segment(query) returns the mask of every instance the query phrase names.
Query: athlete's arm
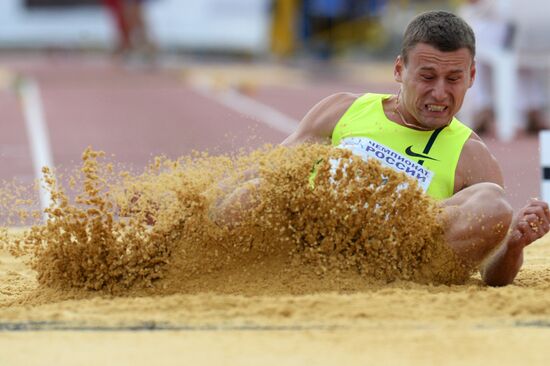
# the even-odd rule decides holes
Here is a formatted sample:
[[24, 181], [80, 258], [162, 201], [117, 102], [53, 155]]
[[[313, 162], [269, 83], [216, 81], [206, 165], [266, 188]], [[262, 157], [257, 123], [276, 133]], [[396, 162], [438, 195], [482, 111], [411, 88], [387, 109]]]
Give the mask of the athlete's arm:
[[441, 203], [444, 211], [445, 221], [445, 231], [447, 243], [451, 246], [461, 259], [469, 265], [479, 266], [491, 253], [505, 237], [512, 218], [512, 210], [505, 198], [502, 175], [496, 159], [490, 154], [486, 146], [477, 135], [472, 134], [463, 147], [455, 175], [455, 194]]
[[536, 199], [531, 199], [528, 204], [517, 212], [512, 222], [511, 228], [505, 241], [487, 261], [487, 262], [481, 269], [482, 278], [486, 284], [493, 286], [504, 286], [513, 282], [523, 263], [523, 249], [531, 243], [545, 235], [550, 230], [550, 215], [549, 208], [547, 203]]
[[473, 185], [462, 190], [451, 197], [441, 202], [444, 213], [445, 237], [447, 243], [463, 261], [467, 266], [477, 267], [488, 257], [506, 236], [512, 217], [512, 210], [505, 197], [504, 189], [495, 183], [484, 182]]
[[[323, 99], [310, 110], [301, 121], [294, 132], [287, 137], [281, 144], [284, 146], [294, 146], [303, 143], [321, 143], [325, 144], [330, 143], [330, 141], [334, 127], [358, 96], [350, 93], [337, 93]], [[251, 168], [245, 172], [243, 176], [245, 181], [250, 179], [257, 178], [255, 168]]]
[[481, 140], [477, 134], [473, 133], [464, 145], [457, 166], [455, 175], [454, 192], [455, 193], [475, 184], [483, 182], [489, 182], [494, 183], [504, 188], [504, 182], [501, 169], [496, 159], [490, 152], [485, 143]]
[[[495, 158], [477, 135], [473, 134], [464, 147], [457, 168], [455, 179], [455, 197], [467, 192], [467, 199], [463, 200], [462, 205], [454, 206], [447, 201], [449, 209], [461, 212], [450, 212], [449, 216], [458, 215], [463, 219], [453, 221], [450, 225], [448, 240], [451, 246], [456, 245], [460, 247], [467, 243], [464, 239], [470, 238], [470, 253], [478, 251], [480, 261], [486, 258], [480, 270], [483, 279], [486, 284], [493, 286], [503, 286], [513, 282], [523, 262], [523, 249], [528, 245], [548, 232], [550, 225], [550, 215], [547, 203], [532, 199], [527, 205], [517, 212], [513, 219], [508, 214], [508, 204], [503, 191], [493, 195], [486, 193], [487, 186], [484, 182], [490, 182], [504, 188], [503, 178], [500, 167]], [[506, 228], [507, 236], [503, 237], [502, 228]]]
[[329, 144], [332, 134], [333, 129], [349, 107], [357, 99], [358, 95], [349, 93], [336, 93], [322, 100], [311, 109], [302, 120], [295, 131], [284, 140], [280, 145], [289, 146], [294, 146], [303, 143], [314, 143]]
[[[302, 120], [295, 131], [284, 140], [280, 145], [287, 146], [294, 146], [303, 143], [330, 143], [330, 139], [335, 125], [358, 96], [348, 93], [336, 93], [322, 100], [311, 109]], [[244, 173], [242, 178], [243, 182], [235, 188], [234, 181], [229, 184], [221, 182], [219, 186], [225, 194], [222, 199], [210, 208], [210, 216], [216, 223], [232, 226], [239, 222], [242, 218], [242, 213], [256, 204], [252, 192], [261, 184], [261, 180], [257, 176], [257, 172], [255, 168], [251, 168]]]

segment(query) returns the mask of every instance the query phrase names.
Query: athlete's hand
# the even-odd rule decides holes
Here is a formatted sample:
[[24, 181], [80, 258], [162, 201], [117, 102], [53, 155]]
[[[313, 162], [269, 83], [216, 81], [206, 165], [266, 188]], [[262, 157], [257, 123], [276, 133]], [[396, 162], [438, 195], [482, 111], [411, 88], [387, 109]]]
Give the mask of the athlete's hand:
[[546, 202], [535, 199], [531, 199], [528, 204], [517, 212], [512, 223], [508, 244], [508, 248], [511, 249], [521, 250], [525, 247], [546, 234], [550, 228], [550, 212], [548, 204]]

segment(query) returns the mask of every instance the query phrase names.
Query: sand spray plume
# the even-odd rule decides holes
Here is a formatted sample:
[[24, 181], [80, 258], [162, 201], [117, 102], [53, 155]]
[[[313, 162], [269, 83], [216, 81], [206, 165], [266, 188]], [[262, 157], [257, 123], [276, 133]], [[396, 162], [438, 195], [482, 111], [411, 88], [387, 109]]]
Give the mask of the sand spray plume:
[[[55, 203], [47, 211], [49, 218], [45, 224], [33, 226], [19, 238], [11, 241], [12, 251], [32, 254], [31, 264], [42, 287], [93, 290], [116, 294], [163, 294], [179, 292], [286, 293], [305, 293], [320, 290], [341, 290], [344, 283], [351, 290], [374, 281], [411, 280], [425, 282], [460, 282], [468, 277], [469, 271], [459, 263], [444, 242], [439, 209], [435, 202], [421, 192], [416, 183], [374, 161], [365, 162], [345, 150], [319, 145], [305, 145], [294, 148], [268, 147], [230, 157], [196, 153], [174, 160], [163, 157], [156, 158], [141, 175], [119, 170], [105, 160], [104, 153], [87, 149], [83, 154], [81, 173], [70, 185], [81, 187], [81, 192], [72, 200], [48, 169], [44, 170], [45, 182]], [[233, 207], [241, 215], [237, 224], [229, 225], [213, 221], [212, 212], [228, 193], [242, 186], [246, 187], [247, 207]], [[320, 161], [313, 189], [308, 179], [316, 161]], [[247, 184], [251, 168], [260, 184]], [[330, 160], [339, 159], [338, 167], [331, 167]]]
[[48, 168], [44, 168], [45, 183], [51, 194], [53, 204], [46, 211], [49, 220], [43, 225], [33, 226], [18, 243], [22, 250], [33, 255], [31, 266], [38, 274], [39, 284], [100, 290], [131, 286], [139, 282], [150, 282], [156, 278], [164, 261], [166, 248], [161, 240], [151, 241], [155, 236], [148, 232], [146, 225], [138, 222], [140, 215], [124, 220], [118, 220], [115, 214], [116, 203], [109, 189], [109, 184], [101, 174], [102, 167], [109, 171], [110, 165], [101, 166], [98, 160], [105, 154], [87, 149], [83, 155], [82, 176], [82, 192], [71, 202]]

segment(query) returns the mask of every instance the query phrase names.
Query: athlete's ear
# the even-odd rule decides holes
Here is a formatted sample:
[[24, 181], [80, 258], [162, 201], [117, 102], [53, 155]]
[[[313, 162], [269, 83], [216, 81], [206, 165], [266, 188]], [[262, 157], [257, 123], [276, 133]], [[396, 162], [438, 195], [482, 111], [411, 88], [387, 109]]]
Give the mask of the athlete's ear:
[[401, 83], [402, 81], [402, 73], [405, 66], [404, 65], [404, 61], [401, 55], [398, 55], [395, 61], [394, 66], [394, 80], [397, 82]]
[[470, 79], [469, 86], [468, 85], [469, 89], [473, 84], [475, 80], [476, 74], [476, 65], [475, 60], [476, 59], [472, 60], [472, 64], [470, 68]]

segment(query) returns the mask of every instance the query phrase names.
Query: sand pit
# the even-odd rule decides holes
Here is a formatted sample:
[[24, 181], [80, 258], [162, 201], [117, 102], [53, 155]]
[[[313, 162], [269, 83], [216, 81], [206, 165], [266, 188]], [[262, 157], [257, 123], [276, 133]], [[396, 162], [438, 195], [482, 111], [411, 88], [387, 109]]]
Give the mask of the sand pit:
[[[433, 221], [433, 205], [412, 189], [394, 189], [400, 184], [385, 184], [386, 193], [374, 187], [358, 196], [347, 196], [356, 178], [321, 170], [320, 177], [333, 177], [340, 185], [318, 181], [313, 191], [307, 183], [312, 157], [298, 150], [282, 171], [266, 167], [280, 152], [255, 155], [253, 160], [263, 162], [264, 176], [271, 180], [269, 192], [257, 191], [258, 198], [272, 197], [271, 204], [250, 210], [250, 219], [235, 230], [212, 225], [207, 208], [219, 198], [219, 191], [198, 189], [224, 172], [210, 169], [211, 175], [192, 175], [203, 163], [215, 168], [212, 160], [196, 158], [185, 173], [185, 191], [177, 189], [159, 196], [157, 190], [148, 190], [149, 179], [129, 180], [138, 187], [139, 201], [131, 191], [113, 191], [113, 198], [123, 194], [128, 199], [116, 202], [88, 194], [83, 200], [93, 200], [100, 211], [88, 211], [92, 204], [87, 201], [85, 221], [73, 221], [81, 212], [78, 205], [65, 206], [54, 226], [37, 228], [21, 249], [27, 256], [15, 258], [5, 249], [0, 252], [0, 362], [7, 365], [34, 362], [65, 364], [131, 363], [141, 365], [187, 361], [196, 363], [329, 364], [357, 364], [367, 362], [399, 364], [509, 364], [526, 363], [543, 364], [548, 355], [547, 346], [550, 335], [550, 238], [544, 237], [526, 250], [526, 262], [514, 285], [503, 288], [488, 288], [475, 276], [466, 278], [440, 244], [441, 226]], [[345, 207], [353, 207], [363, 215], [370, 215], [371, 222], [393, 220], [391, 227], [409, 228], [411, 218], [423, 207], [423, 218], [408, 237], [395, 240], [396, 232], [380, 230], [378, 236], [370, 230], [358, 231], [353, 216], [338, 221]], [[412, 198], [421, 205], [400, 212], [394, 218], [365, 211], [364, 201], [377, 194]], [[128, 210], [130, 233], [105, 218], [115, 211]], [[180, 187], [172, 178], [177, 176], [156, 167], [154, 177], [162, 177], [164, 187]], [[336, 189], [341, 195], [331, 199], [326, 190], [322, 196], [328, 203], [310, 206], [313, 196], [325, 189]], [[103, 249], [98, 251], [98, 241], [85, 245], [93, 233], [101, 233]], [[313, 213], [321, 214], [331, 206], [321, 225], [315, 225]], [[363, 167], [363, 174], [381, 174], [380, 167]], [[40, 238], [50, 238], [50, 245], [37, 250]], [[156, 218], [155, 226], [142, 225], [152, 213]], [[237, 172], [247, 165], [246, 159], [233, 166]], [[362, 239], [382, 245], [360, 246]], [[284, 214], [300, 231], [281, 224], [289, 220]], [[88, 165], [90, 177], [97, 173], [93, 165]], [[178, 200], [177, 192], [184, 192], [184, 200]], [[124, 251], [131, 242], [138, 247]], [[177, 236], [164, 235], [178, 229]], [[86, 240], [76, 238], [80, 232]]]
[[[279, 365], [283, 363], [293, 365], [312, 363], [324, 365], [337, 363], [360, 364], [366, 362], [410, 365], [439, 364], [490, 364], [509, 365], [526, 364], [545, 365], [549, 356], [547, 345], [550, 337], [550, 238], [546, 237], [533, 244], [526, 252], [526, 263], [514, 285], [503, 288], [486, 288], [475, 278], [463, 285], [437, 286], [400, 282], [349, 293], [323, 292], [307, 295], [287, 296], [243, 296], [208, 293], [124, 298], [92, 296], [88, 299], [61, 300], [43, 305], [0, 305], [1, 364], [54, 363], [60, 365], [116, 363], [141, 365], [192, 362], [196, 364], [226, 363]], [[0, 257], [1, 303], [36, 293], [36, 275], [26, 266], [3, 251]]]

